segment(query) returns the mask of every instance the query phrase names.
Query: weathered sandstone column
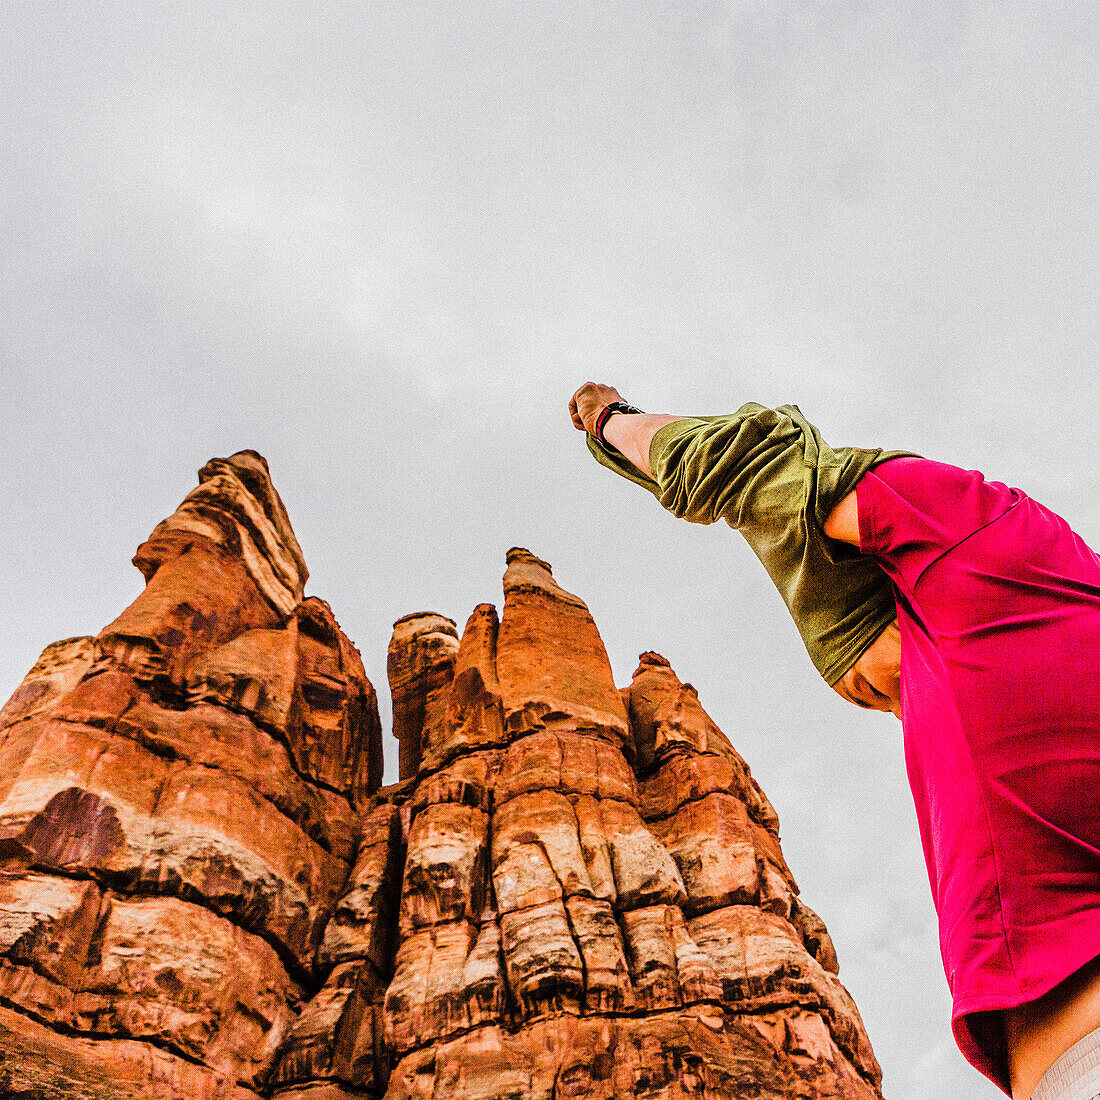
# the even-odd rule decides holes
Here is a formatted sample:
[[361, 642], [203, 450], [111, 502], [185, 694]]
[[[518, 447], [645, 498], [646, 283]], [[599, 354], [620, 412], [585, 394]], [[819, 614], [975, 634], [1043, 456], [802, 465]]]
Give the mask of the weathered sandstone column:
[[[836, 958], [822, 922], [803, 904], [780, 850], [776, 815], [745, 764], [662, 657], [646, 654], [629, 690], [616, 691], [599, 634], [583, 602], [559, 587], [546, 563], [519, 549], [508, 552], [503, 619], [487, 606], [475, 609], [460, 642], [442, 721], [427, 724], [418, 773], [387, 793], [409, 823], [395, 969], [382, 1009], [385, 1045], [396, 1059], [385, 1100], [600, 1097], [878, 1097], [879, 1071], [854, 1005], [835, 976]], [[417, 644], [398, 623], [390, 659]]]
[[430, 738], [441, 722], [448, 688], [453, 675], [458, 639], [453, 621], [433, 613], [414, 613], [397, 620], [389, 647], [387, 666], [393, 704], [393, 734], [399, 741], [399, 778], [403, 780], [416, 775], [421, 763], [424, 740]]
[[134, 603], [96, 638], [75, 639], [49, 646], [0, 715], [0, 1093], [38, 1097], [251, 1097], [262, 1093], [278, 1050], [316, 979], [316, 956], [355, 859], [361, 826], [358, 806], [380, 783], [381, 747], [376, 700], [358, 656], [321, 600], [302, 598], [307, 569], [261, 456], [245, 452], [204, 466], [198, 487], [137, 552], [148, 585]]

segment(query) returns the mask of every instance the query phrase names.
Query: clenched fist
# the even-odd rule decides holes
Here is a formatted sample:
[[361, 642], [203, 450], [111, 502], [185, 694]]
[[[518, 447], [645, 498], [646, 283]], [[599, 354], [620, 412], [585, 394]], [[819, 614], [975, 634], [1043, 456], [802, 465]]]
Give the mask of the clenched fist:
[[613, 386], [591, 382], [587, 382], [574, 393], [569, 405], [569, 409], [574, 426], [579, 430], [593, 432], [596, 420], [601, 410], [611, 402], [622, 400], [621, 395]]

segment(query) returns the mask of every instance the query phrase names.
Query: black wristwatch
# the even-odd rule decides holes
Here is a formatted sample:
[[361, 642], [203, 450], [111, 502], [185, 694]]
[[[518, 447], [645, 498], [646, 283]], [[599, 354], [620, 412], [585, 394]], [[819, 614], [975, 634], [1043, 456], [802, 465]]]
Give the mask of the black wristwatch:
[[603, 434], [606, 423], [612, 414], [618, 413], [633, 414], [642, 414], [642, 410], [632, 406], [621, 400], [610, 403], [603, 408], [597, 417], [592, 434], [602, 446], [612, 450], [618, 450], [614, 446], [606, 441]]

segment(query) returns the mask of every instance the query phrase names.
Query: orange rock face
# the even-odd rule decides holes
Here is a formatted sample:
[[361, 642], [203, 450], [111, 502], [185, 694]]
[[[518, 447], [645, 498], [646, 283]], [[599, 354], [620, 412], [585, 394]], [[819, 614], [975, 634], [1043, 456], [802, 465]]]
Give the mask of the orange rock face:
[[50, 645], [0, 715], [0, 1092], [28, 1097], [331, 1100], [563, 1100], [567, 1098], [879, 1098], [880, 1073], [822, 921], [802, 902], [779, 845], [777, 816], [739, 755], [663, 658], [647, 652], [629, 688], [617, 690], [600, 637], [583, 601], [559, 587], [549, 567], [524, 549], [509, 551], [503, 612], [479, 605], [460, 636], [446, 617], [422, 612], [398, 621], [387, 653], [400, 781], [384, 788], [377, 701], [357, 653], [322, 600], [303, 596], [307, 569], [261, 456], [245, 451], [200, 470], [200, 485], [137, 552], [146, 591], [98, 636]]
[[400, 824], [365, 812], [381, 781], [381, 738], [376, 699], [359, 657], [323, 601], [303, 596], [307, 568], [261, 457], [246, 452], [204, 466], [198, 488], [153, 533], [134, 558], [148, 582], [140, 597], [96, 638], [72, 639], [48, 647], [0, 716], [0, 1093], [29, 1096], [240, 1097], [263, 1095], [328, 972], [349, 957], [386, 970], [391, 949], [382, 912], [399, 879]]

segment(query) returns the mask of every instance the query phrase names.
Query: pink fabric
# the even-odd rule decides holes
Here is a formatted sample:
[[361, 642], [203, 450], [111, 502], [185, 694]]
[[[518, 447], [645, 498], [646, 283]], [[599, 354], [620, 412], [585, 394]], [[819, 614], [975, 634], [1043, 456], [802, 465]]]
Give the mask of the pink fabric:
[[1008, 1093], [1007, 1069], [999, 1015], [986, 1013], [1035, 999], [1100, 953], [1100, 571], [1100, 557], [1058, 516], [1021, 492], [954, 467], [918, 458], [896, 458], [863, 475], [857, 489], [862, 551], [876, 556], [894, 583], [902, 645], [902, 714], [906, 759], [939, 926], [941, 954], [953, 998], [953, 1028], [957, 1044], [971, 1063]]

